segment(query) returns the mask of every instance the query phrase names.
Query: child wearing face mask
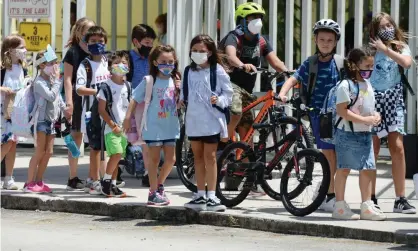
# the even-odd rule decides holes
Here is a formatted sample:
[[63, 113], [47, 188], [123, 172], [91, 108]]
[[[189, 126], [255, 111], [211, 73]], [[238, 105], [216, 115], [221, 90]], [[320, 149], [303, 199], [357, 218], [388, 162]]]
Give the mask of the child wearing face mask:
[[[392, 160], [392, 174], [395, 187], [395, 192], [396, 198], [394, 204], [393, 212], [397, 213], [412, 214], [416, 214], [416, 208], [408, 202], [405, 196], [405, 175], [406, 169], [403, 140], [405, 116], [405, 104], [403, 92], [405, 87], [410, 91], [406, 79], [406, 70], [411, 67], [413, 61], [410, 49], [406, 43], [406, 35], [397, 25], [390, 15], [385, 13], [379, 13], [374, 16], [370, 25], [370, 45], [377, 49], [374, 69], [370, 81], [375, 91], [376, 105], [376, 111], [382, 114], [382, 123], [373, 129], [376, 134], [373, 138], [375, 156], [378, 156], [380, 149], [380, 138], [388, 136], [388, 145]], [[372, 182], [372, 199], [377, 206], [377, 199], [375, 195], [376, 179], [374, 175]]]
[[[186, 203], [184, 207], [200, 211], [204, 210], [213, 211], [225, 211], [226, 207], [221, 204], [215, 193], [217, 178], [216, 151], [221, 138], [228, 138], [228, 134], [226, 116], [221, 110], [229, 107], [232, 101], [233, 90], [228, 75], [218, 61], [220, 62], [215, 42], [208, 35], [198, 35], [191, 41], [190, 50], [190, 54], [192, 61], [191, 65], [186, 68], [184, 75], [184, 81], [189, 81], [182, 85], [180, 100], [182, 101], [187, 100], [187, 103], [183, 102], [187, 106], [185, 119], [186, 127], [186, 134], [191, 143], [194, 159], [198, 191], [190, 202]], [[216, 88], [213, 92], [211, 86], [212, 71], [215, 71], [216, 83]], [[207, 194], [205, 188], [207, 183]]]
[[[345, 71], [347, 79], [342, 80], [338, 85], [336, 91], [337, 121], [339, 121], [335, 134], [335, 147], [337, 163], [337, 169], [335, 179], [335, 185], [336, 201], [332, 217], [337, 219], [348, 220], [355, 220], [359, 219], [368, 220], [384, 220], [387, 218], [380, 209], [376, 207], [371, 199], [371, 182], [372, 176], [376, 171], [376, 167], [373, 150], [371, 129], [380, 123], [380, 116], [375, 110], [375, 102], [373, 90], [369, 80], [373, 67], [373, 52], [368, 48], [361, 49], [355, 48], [349, 54], [347, 60], [345, 60]], [[360, 172], [359, 181], [362, 202], [360, 215], [353, 213], [348, 205], [344, 200], [346, 181], [351, 170], [357, 170]]]
[[5, 160], [6, 169], [5, 178], [3, 184], [3, 189], [12, 190], [17, 190], [18, 188], [15, 184], [13, 175], [13, 171], [16, 154], [16, 146], [18, 139], [11, 131], [11, 109], [13, 105], [13, 101], [17, 91], [22, 88], [23, 81], [27, 71], [23, 67], [26, 60], [26, 48], [24, 39], [17, 35], [11, 35], [4, 38], [2, 42], [1, 51], [1, 92], [1, 161]]
[[[130, 64], [130, 70], [126, 76], [127, 81], [131, 82], [132, 86], [132, 89], [135, 89], [141, 82], [145, 76], [149, 74], [149, 62], [148, 58], [151, 51], [153, 47], [153, 43], [157, 36], [154, 30], [149, 26], [145, 24], [139, 24], [132, 28], [132, 33], [131, 37], [134, 48], [128, 52]], [[142, 149], [143, 158], [146, 168], [147, 156], [147, 146], [143, 144]], [[146, 173], [142, 178], [142, 182], [143, 186], [149, 187], [148, 175]], [[140, 106], [144, 107], [144, 101], [140, 104]], [[121, 171], [119, 167], [118, 171], [120, 176]]]
[[84, 135], [84, 141], [88, 143], [90, 147], [90, 162], [89, 175], [86, 184], [85, 192], [94, 195], [102, 195], [99, 171], [100, 165], [105, 165], [104, 161], [101, 162], [100, 158], [101, 148], [101, 137], [96, 136], [101, 134], [101, 132], [96, 132], [89, 122], [91, 118], [91, 108], [101, 85], [107, 81], [110, 76], [108, 68], [108, 59], [104, 56], [107, 40], [107, 33], [101, 26], [92, 26], [87, 32], [85, 36], [90, 56], [81, 63], [77, 71], [77, 79], [76, 90], [77, 94], [83, 97], [82, 105], [83, 103], [81, 125], [81, 131]]
[[53, 148], [55, 136], [55, 123], [58, 119], [60, 110], [64, 111], [65, 105], [60, 94], [62, 86], [62, 82], [59, 77], [59, 68], [56, 62], [57, 58], [54, 51], [50, 45], [48, 45], [47, 52], [37, 54], [36, 65], [39, 73], [34, 82], [34, 87], [35, 105], [32, 114], [34, 124], [32, 130], [36, 144], [35, 151], [33, 156], [30, 161], [28, 171], [28, 178], [24, 187], [24, 192], [35, 193], [52, 193], [51, 189], [43, 181], [43, 176], [46, 170], [49, 160], [53, 153]]
[[[129, 104], [128, 96], [131, 91], [130, 83], [125, 81], [124, 79], [129, 70], [129, 56], [122, 51], [118, 51], [110, 57], [109, 62], [111, 77], [106, 83], [102, 84], [98, 95], [99, 105], [98, 110], [103, 121], [106, 123], [104, 133], [104, 140], [109, 158], [102, 184], [102, 193], [108, 197], [124, 197], [127, 195], [116, 186], [117, 167], [120, 160], [125, 157], [127, 145], [128, 144], [126, 135], [122, 131], [122, 124], [126, 114]], [[110, 109], [107, 108], [107, 101], [110, 94], [111, 96], [112, 104]]]
[[[131, 128], [131, 117], [137, 104], [145, 101], [150, 89], [146, 81], [153, 81], [152, 86], [152, 91], [150, 103], [146, 103], [142, 118], [142, 128], [137, 129], [148, 148], [148, 159], [146, 163], [148, 171], [150, 186], [148, 201], [148, 205], [168, 205], [170, 202], [165, 193], [164, 185], [163, 185], [175, 162], [175, 151], [176, 139], [179, 138], [180, 132], [177, 108], [178, 91], [175, 85], [176, 78], [179, 78], [177, 57], [174, 48], [168, 45], [159, 45], [154, 49], [150, 55], [150, 76], [146, 76], [133, 93], [133, 99], [130, 103], [123, 126], [125, 131]], [[161, 149], [164, 153], [164, 163], [158, 175], [157, 175]]]

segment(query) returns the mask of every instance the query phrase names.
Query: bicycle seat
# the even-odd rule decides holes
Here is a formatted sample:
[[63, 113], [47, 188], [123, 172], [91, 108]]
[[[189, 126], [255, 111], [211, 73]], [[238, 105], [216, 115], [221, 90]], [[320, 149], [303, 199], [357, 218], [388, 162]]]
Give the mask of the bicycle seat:
[[272, 127], [273, 125], [269, 123], [255, 123], [251, 126], [256, 130], [266, 128]]

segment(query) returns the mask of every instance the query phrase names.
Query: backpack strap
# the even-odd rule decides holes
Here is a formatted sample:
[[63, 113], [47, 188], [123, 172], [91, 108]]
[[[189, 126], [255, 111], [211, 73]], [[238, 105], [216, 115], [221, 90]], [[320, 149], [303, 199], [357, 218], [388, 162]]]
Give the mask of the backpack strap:
[[342, 56], [338, 54], [334, 54], [333, 57], [335, 63], [337, 67], [338, 73], [340, 77], [340, 80], [344, 79], [344, 73], [343, 75], [344, 69], [344, 57], [342, 57]]
[[142, 119], [141, 123], [141, 127], [139, 131], [141, 131], [145, 128], [147, 131], [147, 114], [148, 108], [152, 98], [153, 87], [154, 83], [154, 79], [152, 75], [149, 75], [144, 77], [145, 81], [146, 80], [145, 94], [145, 98], [144, 100], [145, 104]]
[[266, 39], [262, 36], [260, 36], [259, 42], [260, 52], [260, 56], [262, 56], [262, 54], [265, 48], [267, 43]]
[[128, 101], [130, 102], [132, 94], [132, 90], [131, 83], [127, 81], [124, 82], [124, 83], [127, 89], [128, 93]]
[[1, 71], [1, 86], [3, 86], [3, 83], [6, 71], [6, 68], [2, 68]]
[[318, 71], [318, 55], [316, 54], [312, 56], [311, 55], [308, 59], [309, 65], [309, 74], [307, 86], [306, 103], [308, 105], [310, 104], [310, 100], [313, 93], [316, 82], [316, 79]]
[[188, 78], [190, 66], [186, 66], [185, 71], [184, 69], [183, 80], [183, 100], [187, 110], [188, 96]]
[[399, 71], [401, 76], [401, 81], [403, 84], [408, 90], [412, 96], [415, 96], [415, 93], [408, 80], [404, 72], [404, 68], [400, 65], [398, 64]]
[[[357, 102], [359, 95], [360, 91], [360, 87], [359, 87], [358, 83], [354, 83], [354, 85], [357, 85], [358, 90], [357, 88], [356, 96], [354, 100], [350, 99], [350, 103], [347, 105], [347, 109], [349, 109]], [[341, 123], [342, 119], [341, 115], [338, 120], [336, 122], [334, 126], [334, 128], [337, 128], [340, 123]], [[352, 121], [348, 121], [349, 123], [350, 128], [352, 132], [354, 132], [354, 128], [353, 123]], [[351, 91], [351, 85], [349, 81], [347, 80], [346, 81], [348, 82], [349, 94]], [[343, 81], [342, 79], [341, 83]]]

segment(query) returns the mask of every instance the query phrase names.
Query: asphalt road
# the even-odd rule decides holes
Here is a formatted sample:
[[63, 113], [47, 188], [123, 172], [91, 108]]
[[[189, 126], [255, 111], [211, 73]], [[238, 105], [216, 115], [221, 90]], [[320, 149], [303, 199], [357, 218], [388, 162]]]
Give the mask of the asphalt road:
[[397, 250], [418, 250], [417, 248], [389, 244], [337, 239], [332, 239], [302, 236], [292, 236], [240, 229], [197, 225], [175, 225], [153, 221], [133, 219], [119, 219], [97, 216], [35, 211], [21, 211], [1, 209], [1, 251], [41, 251], [58, 250], [62, 251], [87, 250], [147, 250], [147, 248], [160, 251], [167, 250], [200, 250], [223, 250], [232, 251], [237, 250], [241, 251], [246, 250], [288, 250], [297, 251], [320, 250], [368, 251]]

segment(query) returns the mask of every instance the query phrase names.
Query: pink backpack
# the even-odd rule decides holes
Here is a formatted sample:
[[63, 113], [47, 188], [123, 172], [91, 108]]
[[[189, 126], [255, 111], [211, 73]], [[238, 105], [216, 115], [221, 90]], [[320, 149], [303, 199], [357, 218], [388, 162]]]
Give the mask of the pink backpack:
[[152, 97], [152, 93], [154, 81], [153, 77], [151, 75], [143, 77], [146, 80], [145, 101], [136, 105], [134, 113], [131, 118], [131, 127], [127, 134], [128, 142], [134, 145], [141, 145], [145, 143], [142, 138], [142, 130], [147, 128], [146, 123], [147, 111]]

